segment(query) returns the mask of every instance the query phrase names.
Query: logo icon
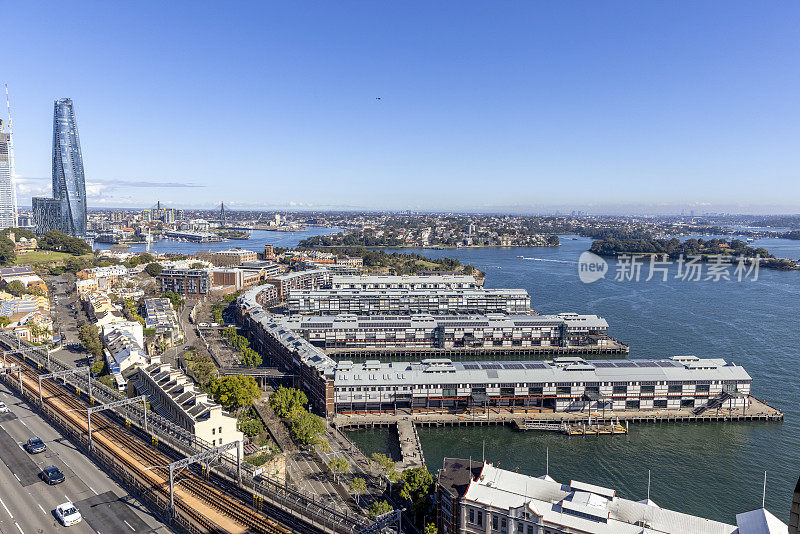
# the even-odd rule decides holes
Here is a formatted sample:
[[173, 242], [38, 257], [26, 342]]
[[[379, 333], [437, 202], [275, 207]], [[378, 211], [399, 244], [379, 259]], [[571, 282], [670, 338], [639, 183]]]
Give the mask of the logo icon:
[[596, 281], [604, 277], [608, 271], [608, 264], [603, 258], [589, 251], [585, 251], [580, 255], [578, 263], [578, 274], [581, 282], [588, 284]]

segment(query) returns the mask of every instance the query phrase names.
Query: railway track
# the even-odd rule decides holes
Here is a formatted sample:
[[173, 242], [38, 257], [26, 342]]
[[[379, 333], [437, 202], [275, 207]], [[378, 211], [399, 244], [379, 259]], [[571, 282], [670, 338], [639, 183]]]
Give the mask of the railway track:
[[[107, 417], [99, 413], [92, 416], [92, 436], [102, 436], [117, 447], [117, 452], [111, 447], [103, 447], [107, 452], [133, 472], [138, 474], [139, 479], [151, 481], [149, 491], [158, 493], [164, 499], [169, 500], [169, 472], [164, 466], [170, 463], [173, 459], [143, 443], [140, 439], [125, 431]], [[242, 530], [259, 534], [285, 534], [291, 531], [224, 493], [212, 483], [187, 470], [175, 478], [174, 486], [242, 526]], [[42, 391], [46, 396], [45, 402], [62, 417], [84, 432], [88, 426], [87, 404], [70, 394], [61, 386], [49, 380], [42, 380]], [[175, 505], [196, 524], [208, 532], [225, 532], [200, 511], [186, 503], [176, 495]], [[17, 359], [11, 358], [16, 360], [27, 380], [23, 381], [25, 388], [34, 395], [38, 395], [38, 374]]]

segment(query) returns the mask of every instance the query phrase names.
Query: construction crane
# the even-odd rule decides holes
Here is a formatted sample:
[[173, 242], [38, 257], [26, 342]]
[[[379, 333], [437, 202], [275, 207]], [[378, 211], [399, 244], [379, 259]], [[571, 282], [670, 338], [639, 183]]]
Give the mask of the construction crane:
[[9, 166], [11, 186], [12, 202], [12, 214], [15, 227], [18, 223], [18, 212], [17, 195], [15, 177], [15, 165], [13, 145], [13, 129], [10, 102], [8, 88], [7, 84], [5, 84], [5, 91], [7, 104], [9, 137], [8, 148]]

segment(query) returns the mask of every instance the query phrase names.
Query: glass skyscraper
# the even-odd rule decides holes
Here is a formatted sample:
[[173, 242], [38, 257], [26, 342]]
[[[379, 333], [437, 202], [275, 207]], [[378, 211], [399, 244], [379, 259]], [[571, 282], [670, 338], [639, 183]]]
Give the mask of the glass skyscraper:
[[70, 98], [56, 100], [54, 106], [52, 173], [52, 182], [53, 198], [33, 198], [34, 221], [37, 233], [43, 233], [53, 228], [77, 237], [85, 237], [87, 222], [87, 209], [84, 171], [77, 127], [73, 106]]
[[2, 131], [2, 120], [0, 120], [0, 229], [16, 226], [16, 210], [14, 192], [15, 194], [12, 177], [11, 152], [12, 148], [11, 143], [11, 134], [7, 132]]

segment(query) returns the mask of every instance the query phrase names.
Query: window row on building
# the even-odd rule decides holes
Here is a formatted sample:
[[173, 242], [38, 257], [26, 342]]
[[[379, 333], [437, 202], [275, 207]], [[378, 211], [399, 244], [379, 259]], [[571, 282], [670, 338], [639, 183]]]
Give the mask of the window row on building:
[[324, 315], [333, 315], [347, 313], [360, 315], [457, 314], [482, 314], [491, 313], [520, 314], [530, 313], [530, 295], [523, 289], [415, 289], [404, 288], [400, 289], [345, 289], [291, 290], [287, 302], [287, 309], [293, 313]]

